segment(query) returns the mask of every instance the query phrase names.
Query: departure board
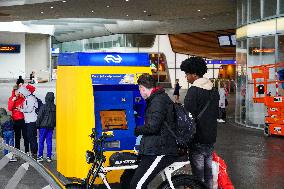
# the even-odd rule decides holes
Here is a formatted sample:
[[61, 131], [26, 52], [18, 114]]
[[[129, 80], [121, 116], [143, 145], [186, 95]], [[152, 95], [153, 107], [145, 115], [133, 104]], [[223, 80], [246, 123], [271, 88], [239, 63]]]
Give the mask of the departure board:
[[8, 44], [0, 44], [0, 53], [20, 53], [20, 45], [16, 45], [12, 44], [14, 45]]

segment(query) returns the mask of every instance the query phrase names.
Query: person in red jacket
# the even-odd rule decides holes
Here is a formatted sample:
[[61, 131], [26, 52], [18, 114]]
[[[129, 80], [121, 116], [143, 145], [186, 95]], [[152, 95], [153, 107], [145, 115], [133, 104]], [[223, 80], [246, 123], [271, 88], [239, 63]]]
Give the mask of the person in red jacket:
[[22, 107], [25, 100], [25, 98], [21, 96], [17, 93], [18, 87], [16, 84], [13, 88], [11, 97], [9, 98], [8, 103], [8, 110], [12, 112], [12, 118], [14, 122], [15, 141], [15, 147], [18, 149], [20, 149], [20, 144], [21, 136], [23, 136], [24, 140], [25, 151], [26, 153], [29, 152], [29, 145], [27, 137], [27, 130], [24, 119], [24, 114], [18, 110]]

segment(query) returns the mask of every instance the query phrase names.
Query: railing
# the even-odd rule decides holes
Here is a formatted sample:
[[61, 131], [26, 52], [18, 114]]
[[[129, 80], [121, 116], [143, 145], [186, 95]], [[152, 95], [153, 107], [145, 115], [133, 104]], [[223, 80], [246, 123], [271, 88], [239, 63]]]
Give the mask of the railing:
[[42, 165], [32, 158], [21, 151], [17, 149], [6, 144], [0, 142], [0, 149], [5, 149], [9, 151], [9, 153], [3, 157], [0, 161], [0, 171], [6, 166], [13, 157], [13, 155], [27, 162], [21, 164], [14, 174], [10, 179], [4, 189], [15, 189], [26, 173], [29, 169], [29, 166], [32, 166], [48, 183], [49, 184], [41, 189], [61, 189], [65, 188], [63, 184], [48, 170]]

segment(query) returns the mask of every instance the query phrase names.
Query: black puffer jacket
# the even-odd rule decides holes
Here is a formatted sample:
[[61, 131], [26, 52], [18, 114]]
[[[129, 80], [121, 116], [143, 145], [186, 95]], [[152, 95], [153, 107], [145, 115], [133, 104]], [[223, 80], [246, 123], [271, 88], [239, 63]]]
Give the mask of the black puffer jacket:
[[177, 155], [177, 146], [175, 140], [164, 123], [165, 120], [173, 131], [174, 129], [174, 122], [173, 103], [167, 94], [166, 94], [164, 89], [159, 89], [149, 96], [146, 100], [147, 106], [145, 114], [145, 126], [140, 126], [135, 129], [135, 136], [143, 135], [141, 141], [139, 154], [143, 155]]
[[37, 119], [36, 124], [38, 128], [51, 128], [53, 129], [56, 125], [56, 107], [54, 103], [54, 94], [53, 92], [49, 92], [46, 94], [45, 101], [46, 103], [43, 105], [41, 107], [39, 111]]
[[193, 144], [213, 144], [216, 142], [217, 132], [217, 121], [219, 102], [219, 96], [218, 91], [213, 89], [213, 84], [208, 79], [204, 78], [200, 78], [194, 82], [192, 86], [189, 88], [184, 100], [184, 105], [186, 110], [190, 112], [195, 119], [203, 109], [207, 103], [209, 99], [211, 100], [210, 104], [199, 120], [197, 120], [196, 133], [194, 136]]

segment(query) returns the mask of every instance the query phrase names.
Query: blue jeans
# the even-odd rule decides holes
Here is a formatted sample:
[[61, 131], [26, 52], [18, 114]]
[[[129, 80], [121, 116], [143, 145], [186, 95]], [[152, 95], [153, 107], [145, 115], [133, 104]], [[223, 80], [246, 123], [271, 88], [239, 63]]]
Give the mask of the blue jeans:
[[47, 157], [51, 158], [52, 152], [52, 141], [53, 129], [47, 128], [40, 128], [39, 131], [39, 148], [38, 157], [42, 157], [43, 155], [44, 146], [44, 142], [46, 139], [47, 149]]
[[[3, 137], [5, 144], [7, 144], [13, 147], [14, 147], [14, 131], [4, 131], [3, 133]], [[8, 154], [8, 150], [4, 150], [4, 155]]]
[[191, 164], [192, 172], [195, 178], [200, 181], [204, 182], [206, 186], [210, 189], [214, 188], [213, 187], [213, 183], [212, 166], [212, 152], [213, 154], [214, 147], [213, 145], [205, 144], [195, 144], [190, 148], [189, 159]]

